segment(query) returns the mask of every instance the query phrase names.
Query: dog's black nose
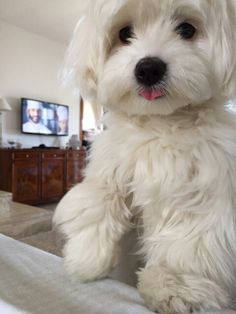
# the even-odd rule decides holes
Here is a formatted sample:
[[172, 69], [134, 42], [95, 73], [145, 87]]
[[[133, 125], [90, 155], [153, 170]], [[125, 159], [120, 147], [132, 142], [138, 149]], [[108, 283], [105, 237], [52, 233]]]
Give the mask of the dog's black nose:
[[137, 64], [135, 70], [135, 76], [139, 84], [140, 83], [141, 84], [149, 87], [158, 83], [162, 80], [167, 70], [167, 64], [160, 59], [156, 57], [148, 57], [141, 59]]

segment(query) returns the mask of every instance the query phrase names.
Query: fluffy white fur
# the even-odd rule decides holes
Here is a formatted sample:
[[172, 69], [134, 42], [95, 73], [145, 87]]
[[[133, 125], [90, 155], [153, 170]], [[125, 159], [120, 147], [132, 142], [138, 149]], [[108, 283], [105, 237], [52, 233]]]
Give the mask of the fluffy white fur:
[[[138, 288], [150, 309], [164, 313], [189, 313], [196, 310], [211, 310], [232, 307], [236, 294], [236, 122], [234, 114], [225, 111], [224, 103], [234, 96], [236, 89], [236, 27], [235, 0], [93, 0], [85, 18], [79, 25], [69, 49], [66, 72], [75, 79], [82, 96], [102, 105], [109, 110], [105, 118], [106, 130], [95, 139], [84, 181], [69, 192], [59, 204], [54, 219], [66, 235], [65, 262], [69, 272], [83, 281], [93, 280], [106, 276], [116, 264], [119, 257], [119, 239], [132, 227], [131, 220], [137, 214], [141, 216], [143, 232], [141, 245], [146, 264], [138, 273], [139, 279]], [[138, 95], [138, 85], [134, 76], [134, 69], [138, 61], [147, 56], [156, 56], [168, 63], [168, 72], [165, 82], [166, 96], [149, 102]], [[197, 36], [191, 41], [182, 40], [174, 29], [182, 21], [189, 21], [197, 27]], [[135, 35], [128, 46], [119, 41], [118, 35], [120, 28], [132, 23]]]

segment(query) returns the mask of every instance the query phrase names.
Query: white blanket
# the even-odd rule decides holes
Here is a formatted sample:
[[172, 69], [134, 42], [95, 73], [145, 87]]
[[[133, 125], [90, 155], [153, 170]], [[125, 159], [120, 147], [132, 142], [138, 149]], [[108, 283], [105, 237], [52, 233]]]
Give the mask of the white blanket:
[[[81, 284], [71, 281], [64, 272], [62, 265], [62, 259], [58, 257], [42, 251], [22, 243], [0, 234], [0, 314], [21, 314], [25, 313], [40, 314], [146, 314], [154, 313], [146, 308], [136, 289], [114, 280], [106, 280], [85, 284]], [[236, 313], [232, 311], [221, 311], [218, 313]]]
[[33, 314], [120, 314], [145, 314], [152, 313], [144, 305], [136, 289], [122, 283], [109, 279], [86, 284], [79, 284], [71, 281], [64, 272], [62, 265], [62, 259], [58, 257], [42, 251], [0, 234], [0, 314], [32, 313]]

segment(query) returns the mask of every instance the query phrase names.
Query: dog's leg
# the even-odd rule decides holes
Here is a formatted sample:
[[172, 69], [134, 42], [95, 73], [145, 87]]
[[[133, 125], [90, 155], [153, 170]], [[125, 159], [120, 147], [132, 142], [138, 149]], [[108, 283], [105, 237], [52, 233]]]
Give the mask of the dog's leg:
[[196, 311], [204, 309], [204, 310], [213, 309], [215, 310], [227, 307], [228, 301], [228, 297], [221, 287], [218, 286], [215, 282], [197, 275], [180, 273], [175, 272], [170, 269], [163, 267], [150, 266], [141, 270], [138, 274], [139, 276], [139, 281], [138, 288], [147, 305], [151, 310], [156, 311], [161, 314], [185, 314], [192, 313]]
[[119, 241], [122, 236], [130, 227], [129, 223], [130, 213], [126, 206], [124, 198], [116, 191], [112, 187], [105, 184], [98, 178], [93, 178], [87, 177], [84, 182], [73, 188], [61, 201], [57, 209], [54, 217], [54, 221], [62, 230], [68, 239], [64, 249], [65, 261], [65, 265], [70, 273], [76, 276], [82, 281], [87, 281], [97, 279], [106, 276], [116, 264], [119, 252]]

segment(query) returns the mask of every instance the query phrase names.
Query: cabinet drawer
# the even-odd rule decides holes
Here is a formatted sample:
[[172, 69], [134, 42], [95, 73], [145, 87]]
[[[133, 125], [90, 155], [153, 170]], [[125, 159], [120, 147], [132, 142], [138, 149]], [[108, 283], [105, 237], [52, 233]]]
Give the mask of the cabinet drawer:
[[86, 152], [84, 151], [69, 151], [71, 152], [67, 152], [67, 159], [74, 159], [85, 158], [86, 156]]
[[39, 159], [39, 153], [37, 152], [25, 151], [27, 152], [15, 152], [12, 154], [12, 158], [13, 160], [26, 159]]
[[42, 155], [42, 159], [64, 159], [65, 157], [65, 153], [63, 152], [43, 152]]

